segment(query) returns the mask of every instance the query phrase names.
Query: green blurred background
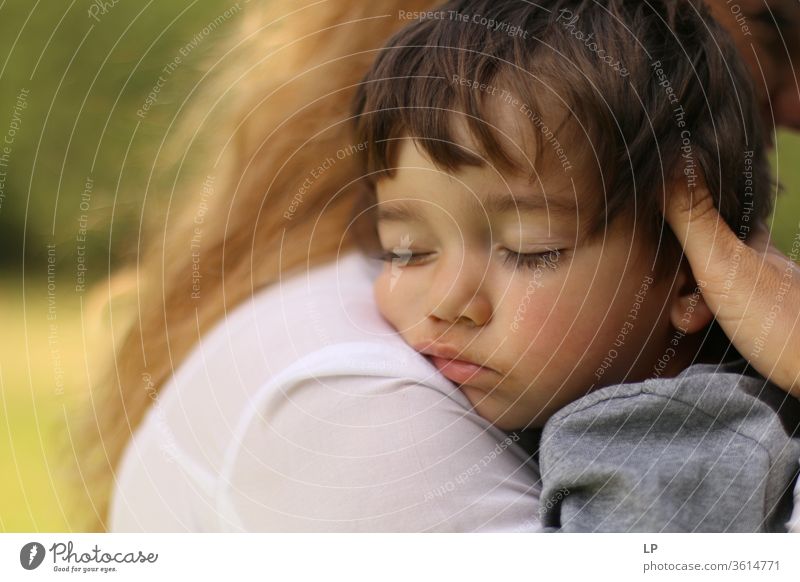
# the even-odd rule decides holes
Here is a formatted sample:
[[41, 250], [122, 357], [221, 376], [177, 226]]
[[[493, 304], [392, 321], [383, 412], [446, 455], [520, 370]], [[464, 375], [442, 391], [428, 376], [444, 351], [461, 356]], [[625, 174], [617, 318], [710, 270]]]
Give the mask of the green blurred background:
[[[0, 133], [15, 125], [0, 202], [0, 324], [0, 531], [71, 531], [55, 448], [64, 433], [66, 409], [88, 384], [88, 356], [94, 351], [90, 312], [95, 308], [87, 291], [78, 291], [77, 250], [84, 252], [86, 288], [106, 275], [117, 262], [136, 255], [142, 215], [162, 208], [172, 184], [170, 168], [151, 174], [166, 132], [206, 71], [204, 62], [224, 32], [225, 25], [198, 43], [166, 79], [153, 106], [143, 116], [137, 115], [163, 69], [209, 22], [238, 3], [209, 0], [190, 2], [107, 2], [104, 12], [97, 1], [33, 3], [23, 0], [0, 2]], [[780, 132], [772, 163], [787, 191], [780, 196], [772, 229], [778, 245], [786, 251], [798, 230], [800, 212], [800, 136]], [[48, 281], [48, 245], [54, 245], [54, 262]], [[84, 197], [88, 177], [92, 185], [88, 197]], [[226, 22], [235, 27], [236, 14]], [[85, 244], [78, 236], [86, 228]], [[24, 109], [17, 98], [23, 91]]]
[[[66, 409], [88, 386], [88, 360], [96, 350], [91, 338], [98, 333], [89, 286], [107, 275], [110, 267], [136, 254], [143, 212], [159, 212], [172, 186], [170, 169], [154, 162], [167, 132], [174, 131], [184, 100], [190, 99], [208, 68], [206, 63], [223, 34], [234, 29], [246, 2], [203, 0], [193, 2], [65, 1], [34, 2], [15, 0], [0, 2], [0, 133], [13, 132], [0, 199], [0, 398], [0, 531], [70, 531], [68, 505], [58, 468], [58, 446], [64, 439]], [[208, 35], [201, 31], [228, 8], [234, 13]], [[151, 108], [138, 115], [161, 75], [165, 79]], [[54, 265], [48, 282], [48, 245], [54, 245]], [[163, 68], [181, 54], [181, 65], [167, 75]], [[87, 271], [77, 272], [79, 249]], [[87, 290], [77, 290], [83, 275]], [[92, 190], [84, 197], [88, 178]]]

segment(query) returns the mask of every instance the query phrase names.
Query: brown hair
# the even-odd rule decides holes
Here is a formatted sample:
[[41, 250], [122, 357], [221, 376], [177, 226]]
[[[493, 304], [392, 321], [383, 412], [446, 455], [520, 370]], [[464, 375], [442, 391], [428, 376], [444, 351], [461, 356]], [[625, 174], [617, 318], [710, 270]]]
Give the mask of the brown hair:
[[[712, 19], [706, 7], [698, 0], [544, 0], [537, 3], [513, 0], [454, 0], [427, 14], [411, 15], [413, 22], [392, 37], [363, 80], [354, 103], [357, 140], [368, 145], [362, 159], [367, 183], [373, 190], [376, 180], [393, 175], [393, 158], [400, 136], [412, 136], [436, 165], [448, 171], [464, 165], [483, 165], [482, 157], [502, 169], [531, 174], [534, 168], [507, 149], [508, 141], [492, 123], [492, 107], [498, 103], [497, 93], [480, 87], [506, 88], [533, 112], [530, 131], [535, 137], [534, 167], [549, 141], [556, 139], [566, 152], [575, 132], [584, 130], [595, 148], [602, 190], [596, 214], [588, 216], [588, 238], [602, 233], [605, 225], [621, 215], [632, 219], [662, 245], [659, 270], [674, 263], [664, 259], [680, 253], [680, 246], [660, 213], [661, 200], [681, 178], [691, 187], [704, 178], [724, 219], [735, 231], [750, 234], [744, 223], [767, 219], [772, 207], [772, 185], [751, 78], [726, 31]], [[453, 120], [462, 116], [479, 151], [471, 152], [453, 138]], [[552, 129], [549, 136], [542, 127], [542, 120]], [[753, 184], [760, 194], [753, 197]]]
[[[123, 331], [96, 374], [89, 394], [64, 440], [64, 462], [69, 461], [76, 501], [70, 525], [77, 530], [106, 530], [110, 496], [124, 448], [161, 390], [203, 334], [254, 293], [293, 271], [329, 262], [354, 244], [347, 233], [358, 189], [355, 182], [362, 171], [353, 155], [340, 160], [306, 187], [304, 183], [312, 170], [353, 142], [348, 110], [358, 83], [387, 38], [405, 23], [395, 18], [397, 8], [420, 10], [436, 4], [430, 0], [374, 0], [368, 3], [329, 1], [300, 6], [287, 0], [250, 4], [241, 15], [240, 27], [228, 37], [220, 39], [209, 64], [210, 80], [193, 104], [172, 140], [173, 158], [158, 162], [165, 167], [180, 161], [188, 139], [210, 122], [206, 118], [210, 111], [219, 112], [203, 135], [202, 157], [194, 159], [194, 176], [182, 176], [178, 195], [169, 214], [152, 213], [145, 237], [146, 252], [94, 288], [97, 295], [108, 294], [107, 312]], [[198, 262], [192, 251], [198, 212], [203, 212]], [[199, 292], [192, 287], [199, 280]]]

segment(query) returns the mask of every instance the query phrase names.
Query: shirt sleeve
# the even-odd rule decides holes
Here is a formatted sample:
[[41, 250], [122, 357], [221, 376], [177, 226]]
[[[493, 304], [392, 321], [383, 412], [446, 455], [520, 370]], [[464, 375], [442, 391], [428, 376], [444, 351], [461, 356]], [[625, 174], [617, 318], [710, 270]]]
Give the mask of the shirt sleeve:
[[764, 402], [736, 386], [737, 382], [756, 382], [744, 376], [704, 374], [681, 379], [663, 379], [603, 388], [562, 409], [545, 425], [540, 453], [543, 487], [540, 503], [543, 524], [547, 531], [688, 532], [735, 532], [786, 531], [800, 444], [788, 436], [777, 413]]
[[539, 531], [538, 509], [539, 479], [536, 465], [515, 440], [477, 415], [455, 386], [411, 373], [397, 353], [362, 342], [328, 348], [306, 359], [303, 365], [264, 387], [261, 397], [241, 420], [223, 468], [217, 499], [221, 528], [233, 531], [327, 532], [515, 532]]

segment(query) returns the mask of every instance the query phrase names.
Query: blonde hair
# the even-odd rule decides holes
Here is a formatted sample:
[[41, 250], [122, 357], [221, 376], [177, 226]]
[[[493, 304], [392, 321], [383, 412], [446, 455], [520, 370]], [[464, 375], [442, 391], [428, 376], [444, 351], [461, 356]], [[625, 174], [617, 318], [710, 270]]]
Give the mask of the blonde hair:
[[[119, 462], [128, 442], [161, 389], [204, 333], [252, 294], [289, 273], [328, 262], [355, 243], [347, 230], [358, 197], [356, 156], [345, 156], [309, 182], [309, 173], [340, 150], [353, 146], [349, 110], [356, 87], [388, 36], [405, 24], [398, 11], [428, 10], [437, 3], [427, 0], [375, 0], [371, 2], [317, 1], [300, 8], [286, 0], [258, 4], [252, 2], [239, 16], [237, 32], [217, 41], [218, 64], [209, 64], [210, 80], [177, 131], [163, 164], [177, 167], [185, 178], [176, 204], [167, 204], [165, 217], [156, 212], [146, 234], [146, 251], [141, 260], [120, 269], [95, 289], [95, 294], [106, 294], [104, 310], [111, 321], [120, 319], [118, 305], [112, 315], [112, 298], [128, 297], [125, 329], [112, 351], [70, 428], [73, 484], [82, 499], [74, 507], [71, 530], [106, 531], [110, 498]], [[194, 139], [202, 139], [202, 153], [187, 173], [181, 154]], [[220, 122], [206, 115], [219, 110]]]

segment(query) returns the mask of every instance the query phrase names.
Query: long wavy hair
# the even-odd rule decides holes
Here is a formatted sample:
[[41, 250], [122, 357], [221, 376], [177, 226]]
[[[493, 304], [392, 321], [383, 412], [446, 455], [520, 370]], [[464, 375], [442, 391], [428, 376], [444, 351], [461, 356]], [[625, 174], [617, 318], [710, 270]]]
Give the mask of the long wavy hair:
[[[114, 324], [108, 333], [113, 341], [102, 369], [96, 371], [86, 399], [73, 414], [63, 454], [77, 497], [69, 517], [71, 530], [106, 531], [114, 475], [126, 446], [159, 392], [203, 334], [254, 293], [291, 272], [325, 263], [355, 244], [347, 230], [354, 208], [358, 208], [360, 172], [356, 156], [345, 157], [310, 182], [309, 173], [341, 149], [354, 146], [349, 110], [357, 85], [388, 38], [406, 23], [399, 11], [429, 10], [438, 3], [430, 0], [373, 0], [369, 2], [316, 1], [300, 7], [287, 0], [250, 4], [237, 18], [236, 31], [216, 40], [213, 60], [208, 63], [208, 74], [159, 163], [179, 170], [180, 183], [171, 197], [159, 192], [155, 197], [169, 202], [158, 212], [148, 209], [150, 219], [143, 230], [144, 251], [94, 288], [104, 317]], [[203, 143], [189, 165], [183, 155], [196, 140]]]

